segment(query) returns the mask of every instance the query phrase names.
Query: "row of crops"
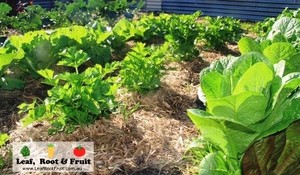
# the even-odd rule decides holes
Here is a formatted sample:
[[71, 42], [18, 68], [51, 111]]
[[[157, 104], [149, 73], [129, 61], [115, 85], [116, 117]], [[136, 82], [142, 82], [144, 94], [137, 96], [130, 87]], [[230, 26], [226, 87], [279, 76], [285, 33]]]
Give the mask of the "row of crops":
[[[73, 25], [66, 27], [51, 29], [45, 29], [27, 32], [22, 35], [12, 35], [4, 43], [0, 50], [0, 77], [0, 89], [5, 90], [13, 90], [25, 88], [27, 78], [39, 80], [49, 87], [47, 98], [43, 99], [37, 99], [29, 104], [24, 103], [19, 106], [19, 113], [26, 115], [21, 121], [24, 126], [36, 121], [49, 120], [53, 124], [48, 133], [53, 134], [63, 130], [67, 132], [73, 132], [76, 125], [83, 125], [92, 123], [100, 117], [106, 117], [117, 109], [119, 105], [115, 99], [118, 89], [122, 88], [142, 94], [158, 88], [166, 63], [172, 61], [190, 60], [198, 57], [202, 48], [220, 48], [228, 42], [233, 42], [240, 38], [242, 32], [239, 21], [231, 18], [206, 18], [204, 23], [197, 22], [201, 12], [190, 15], [179, 15], [161, 14], [157, 16], [150, 14], [137, 15], [135, 19], [121, 18], [116, 22], [112, 24], [103, 19], [96, 20], [92, 19], [85, 26]], [[134, 43], [129, 46], [128, 42]], [[68, 6], [76, 4], [77, 1]]]
[[[268, 31], [266, 35], [255, 40], [245, 37], [240, 39], [243, 31], [240, 22], [231, 18], [215, 18], [205, 17], [199, 20], [200, 12], [191, 15], [151, 14], [144, 14], [133, 16], [122, 6], [112, 5], [108, 8], [94, 3], [102, 1], [75, 1], [74, 3], [59, 6], [61, 11], [55, 14], [68, 22], [55, 22], [55, 16], [48, 15], [48, 21], [52, 21], [50, 29], [42, 29], [43, 20], [36, 28], [24, 29], [8, 25], [26, 33], [10, 36], [0, 49], [0, 89], [5, 90], [23, 89], [26, 85], [28, 77], [47, 85], [48, 89], [46, 99], [37, 99], [30, 103], [24, 103], [19, 106], [19, 113], [25, 116], [21, 120], [23, 127], [37, 121], [47, 120], [52, 124], [47, 133], [54, 134], [61, 132], [72, 133], [77, 127], [91, 124], [101, 117], [107, 117], [121, 105], [116, 98], [119, 89], [123, 88], [142, 95], [158, 88], [167, 63], [174, 61], [186, 61], [199, 58], [201, 50], [209, 48], [218, 50], [228, 43], [237, 42], [242, 55], [238, 57], [229, 56], [214, 62], [200, 73], [199, 99], [206, 105], [206, 110], [188, 109], [188, 115], [199, 129], [204, 140], [201, 152], [199, 174], [296, 174], [299, 170], [298, 164], [300, 155], [298, 133], [300, 115], [298, 111], [300, 107], [299, 91], [300, 77], [298, 56], [299, 52], [300, 21], [296, 12], [286, 11], [273, 22], [268, 22], [268, 27], [259, 22], [257, 28]], [[113, 22], [98, 16], [109, 15], [119, 16]], [[3, 134], [0, 139], [4, 143], [9, 139]], [[3, 18], [10, 20], [6, 11]], [[28, 9], [40, 9], [34, 6]], [[55, 13], [51, 10], [45, 14]]]
[[[77, 25], [86, 25], [92, 22], [101, 19], [105, 19], [112, 23], [114, 23], [121, 15], [125, 15], [130, 18], [134, 17], [133, 16], [133, 12], [137, 10], [143, 6], [143, 0], [138, 3], [134, 1], [120, 0], [107, 2], [103, 0], [75, 0], [71, 2], [65, 2], [55, 1], [55, 6], [51, 10], [47, 10], [38, 5], [31, 5], [27, 6], [25, 10], [21, 13], [13, 14], [16, 9], [12, 9], [8, 4], [4, 3], [0, 3], [0, 18], [1, 24], [0, 26], [1, 34], [5, 33], [4, 31], [8, 29], [13, 29], [17, 31], [22, 33], [34, 30], [38, 30], [44, 28], [53, 28], [64, 27], [76, 24]], [[135, 6], [136, 9], [129, 10], [129, 8]]]

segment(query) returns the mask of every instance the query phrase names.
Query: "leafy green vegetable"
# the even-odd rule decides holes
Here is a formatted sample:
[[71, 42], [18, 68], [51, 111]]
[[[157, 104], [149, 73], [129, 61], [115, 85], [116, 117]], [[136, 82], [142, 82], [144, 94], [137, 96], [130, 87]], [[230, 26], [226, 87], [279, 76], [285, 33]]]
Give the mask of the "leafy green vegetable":
[[72, 27], [59, 28], [55, 30], [56, 31], [51, 34], [51, 39], [54, 40], [56, 38], [60, 38], [62, 35], [74, 40], [81, 44], [82, 43], [82, 39], [88, 35], [88, 31], [85, 27], [81, 26], [70, 26]]
[[241, 174], [241, 171], [237, 168], [239, 168], [239, 165], [235, 162], [234, 162], [229, 158], [228, 158], [221, 152], [215, 152], [209, 154], [201, 161], [200, 165], [199, 174], [207, 174], [226, 175], [234, 175]]
[[128, 53], [126, 57], [122, 63], [122, 68], [120, 72], [120, 76], [123, 81], [123, 85], [132, 91], [145, 92], [158, 88], [160, 84], [160, 79], [162, 75], [162, 70], [164, 67], [163, 63], [165, 62], [164, 55], [168, 48], [167, 44], [158, 48], [150, 47], [145, 47], [145, 44], [137, 43], [135, 47]]
[[196, 19], [202, 14], [199, 12], [197, 12], [192, 15], [172, 15], [167, 23], [165, 23], [165, 27], [167, 31], [165, 38], [170, 44], [171, 46], [171, 51], [172, 53], [175, 57], [176, 58], [180, 60], [189, 60], [193, 58], [198, 56], [199, 52], [195, 45], [200, 32], [200, 28], [199, 28], [196, 23]]
[[12, 9], [8, 4], [4, 3], [0, 3], [0, 29], [1, 31], [5, 29], [5, 27], [7, 27], [10, 21], [9, 17], [7, 16], [8, 14]]
[[9, 139], [9, 138], [8, 134], [3, 133], [5, 134], [0, 133], [0, 147], [4, 145]]
[[0, 3], [0, 14], [1, 18], [7, 15], [12, 9], [8, 4], [4, 3]]
[[280, 132], [274, 135], [272, 135], [257, 142], [250, 147], [245, 154], [243, 158], [243, 172], [247, 174], [298, 174], [300, 171], [299, 167], [300, 153], [299, 147], [300, 142], [298, 136], [300, 126], [300, 122], [298, 121], [289, 126], [284, 132]]
[[210, 17], [206, 17], [207, 23], [200, 24], [200, 28], [199, 39], [203, 41], [205, 46], [210, 48], [217, 49], [221, 48], [221, 47], [225, 46], [225, 43], [231, 43], [239, 40], [243, 31], [241, 28], [241, 25], [239, 20], [234, 19], [230, 17], [220, 17], [214, 18]]
[[247, 37], [245, 37], [239, 40], [241, 41], [238, 42], [238, 46], [241, 53], [244, 54], [250, 52], [261, 52], [261, 46], [256, 42], [252, 39]]
[[[214, 63], [208, 68], [207, 68], [200, 73], [201, 91], [206, 99], [207, 112], [196, 109], [192, 109], [188, 110], [188, 115], [199, 129], [205, 139], [220, 149], [226, 156], [232, 160], [232, 167], [237, 168], [241, 166], [240, 162], [247, 149], [256, 141], [285, 129], [293, 122], [300, 119], [300, 115], [297, 112], [300, 106], [299, 90], [300, 82], [299, 72], [286, 75], [283, 74], [285, 65], [285, 60], [274, 66], [262, 54], [249, 52], [238, 58], [230, 59], [222, 59]], [[220, 159], [216, 157], [215, 161], [209, 162], [213, 164]], [[235, 172], [235, 170], [230, 170], [229, 174]], [[220, 164], [220, 169], [222, 169], [223, 164]]]
[[272, 29], [272, 27], [276, 20], [275, 18], [267, 18], [262, 21], [258, 22], [254, 25], [254, 28], [252, 28], [255, 33], [259, 35], [257, 36], [265, 37]]
[[1, 60], [0, 65], [0, 69], [1, 73], [3, 71], [3, 67], [10, 64], [13, 60], [19, 60], [23, 58], [24, 56], [24, 51], [22, 50], [21, 49], [10, 53], [7, 53], [7, 49], [5, 48], [0, 48], [0, 58]]
[[81, 50], [77, 50], [77, 48], [76, 47], [73, 47], [69, 48], [60, 55], [64, 56], [64, 59], [58, 62], [57, 65], [62, 65], [71, 67], [75, 68], [77, 74], [78, 72], [78, 67], [84, 63], [89, 60], [87, 53], [86, 53]]
[[46, 9], [45, 9], [38, 5], [31, 5], [25, 8], [27, 9], [24, 12], [20, 13], [18, 13], [16, 17], [11, 18], [11, 26], [16, 29], [17, 29], [22, 32], [26, 32], [30, 31], [37, 30], [41, 29], [43, 26], [43, 20], [47, 18], [47, 16]]
[[286, 60], [293, 56], [295, 53], [296, 55], [296, 50], [291, 44], [282, 42], [277, 42], [273, 44], [264, 49], [263, 53], [273, 64], [277, 63], [281, 60]]
[[38, 72], [45, 78], [46, 78], [45, 83], [54, 87], [47, 92], [49, 97], [44, 100], [42, 104], [38, 104], [35, 100], [32, 104], [26, 104], [24, 103], [19, 106], [21, 113], [27, 112], [27, 115], [21, 120], [23, 125], [25, 126], [33, 122], [47, 119], [51, 119], [54, 131], [52, 133], [63, 128], [57, 128], [58, 125], [62, 127], [67, 126], [72, 128], [72, 125], [85, 125], [94, 122], [99, 117], [108, 115], [116, 106], [116, 102], [114, 101], [115, 95], [119, 85], [115, 81], [115, 77], [107, 78], [107, 75], [118, 69], [118, 64], [115, 63], [110, 65], [108, 63], [104, 68], [100, 65], [95, 65], [95, 67], [89, 68], [81, 73], [70, 73], [68, 72], [56, 75], [50, 70], [42, 70]]
[[299, 36], [300, 28], [300, 20], [295, 18], [283, 17], [276, 21], [272, 27], [272, 29], [269, 34], [267, 38], [272, 40], [277, 33], [279, 32], [283, 34], [289, 41], [296, 40], [297, 36]]
[[[285, 74], [287, 74], [293, 72], [299, 71], [298, 66], [296, 66], [300, 64], [299, 55], [298, 49], [291, 43], [288, 42], [285, 37], [280, 34], [277, 34], [273, 40], [274, 41], [268, 40], [264, 40], [260, 41], [260, 43], [249, 38], [242, 38], [239, 42], [239, 48], [242, 54], [248, 53], [251, 52], [256, 52], [263, 53], [266, 58], [268, 58], [271, 63], [276, 64], [280, 62], [280, 60], [285, 60], [286, 62]], [[277, 37], [282, 37], [281, 39]]]

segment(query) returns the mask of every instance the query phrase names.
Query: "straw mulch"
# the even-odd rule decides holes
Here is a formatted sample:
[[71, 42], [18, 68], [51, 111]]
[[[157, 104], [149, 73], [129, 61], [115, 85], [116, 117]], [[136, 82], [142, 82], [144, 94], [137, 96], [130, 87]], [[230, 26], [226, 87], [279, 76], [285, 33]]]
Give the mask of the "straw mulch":
[[[18, 127], [12, 131], [10, 135], [11, 139], [10, 142], [29, 141], [93, 141], [95, 148], [95, 172], [90, 174], [102, 175], [111, 174], [144, 174], [142, 175], [153, 174], [188, 174], [188, 170], [189, 163], [184, 158], [184, 154], [186, 147], [190, 140], [198, 135], [194, 126], [186, 114], [186, 109], [195, 107], [198, 76], [199, 70], [206, 66], [200, 61], [195, 61], [192, 63], [169, 63], [166, 73], [162, 79], [161, 87], [156, 91], [143, 95], [125, 92], [121, 90], [117, 99], [124, 104], [122, 109], [129, 109], [138, 108], [130, 113], [126, 113], [124, 118], [126, 110], [122, 110], [111, 115], [111, 119], [100, 119], [93, 124], [83, 128], [79, 128], [72, 134], [60, 133], [50, 137], [46, 132], [50, 125], [46, 122], [37, 123], [25, 128]], [[8, 157], [8, 150], [11, 146], [9, 143], [1, 152]], [[11, 165], [6, 167], [4, 174], [12, 174]]]

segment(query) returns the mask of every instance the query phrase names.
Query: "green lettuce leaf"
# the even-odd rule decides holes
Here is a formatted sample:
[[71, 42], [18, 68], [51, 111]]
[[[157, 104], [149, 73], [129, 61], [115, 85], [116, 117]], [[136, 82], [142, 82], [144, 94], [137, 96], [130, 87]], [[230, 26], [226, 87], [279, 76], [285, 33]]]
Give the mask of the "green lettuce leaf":
[[224, 153], [220, 152], [216, 152], [210, 153], [204, 157], [200, 164], [199, 169], [199, 175], [209, 175], [207, 174], [216, 175], [237, 175], [241, 174], [241, 173], [239, 169], [239, 165], [237, 161], [226, 158], [226, 154], [225, 156]]
[[250, 38], [246, 37], [243, 38], [239, 40], [241, 41], [238, 42], [238, 46], [241, 53], [242, 54], [244, 54], [250, 52], [257, 52], [261, 53], [261, 46], [254, 40]]
[[273, 80], [274, 76], [273, 70], [268, 67], [265, 63], [261, 62], [255, 64], [246, 71], [240, 79], [237, 84], [233, 92], [233, 95], [248, 91], [261, 93], [266, 91], [268, 87], [268, 84]]
[[222, 98], [214, 100], [209, 100], [207, 103], [208, 112], [216, 116], [222, 116], [226, 118], [230, 118], [234, 120], [242, 123], [246, 125], [249, 125], [257, 122], [265, 118], [265, 113], [268, 103], [268, 98], [262, 94], [260, 93], [247, 91], [236, 95], [229, 96]]
[[215, 71], [205, 74], [201, 79], [201, 86], [203, 87], [202, 89], [205, 94], [206, 98], [211, 99], [220, 98], [225, 96], [230, 95], [230, 85], [227, 79], [220, 73]]
[[258, 135], [257, 133], [243, 124], [229, 118], [214, 116], [207, 112], [195, 109], [189, 109], [188, 114], [191, 119], [196, 126], [200, 131], [203, 137], [208, 141], [215, 145], [219, 148], [227, 155], [232, 158], [236, 158], [240, 156], [254, 140]]
[[274, 64], [279, 62], [281, 60], [287, 60], [291, 57], [296, 53], [296, 50], [291, 44], [282, 42], [277, 42], [267, 47], [263, 52], [266, 57]]
[[293, 40], [295, 40], [295, 37], [299, 36], [300, 28], [300, 20], [296, 18], [282, 17], [273, 24], [272, 29], [267, 38], [271, 40], [273, 40], [274, 36], [276, 36], [276, 34], [280, 32], [281, 33], [290, 41]]

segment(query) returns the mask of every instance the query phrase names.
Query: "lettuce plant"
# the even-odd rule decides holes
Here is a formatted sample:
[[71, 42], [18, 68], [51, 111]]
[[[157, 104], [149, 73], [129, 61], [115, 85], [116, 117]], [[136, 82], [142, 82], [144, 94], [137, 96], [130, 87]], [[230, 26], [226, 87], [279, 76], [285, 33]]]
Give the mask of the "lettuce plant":
[[241, 53], [244, 54], [250, 52], [257, 52], [262, 53], [265, 57], [269, 59], [271, 63], [276, 64], [281, 60], [285, 60], [286, 62], [285, 75], [292, 72], [299, 71], [300, 62], [299, 59], [300, 53], [299, 44], [298, 44], [300, 40], [298, 39], [300, 34], [300, 19], [284, 17], [276, 21], [272, 27], [272, 29], [269, 33], [267, 37], [256, 41], [250, 38], [242, 38], [238, 43], [239, 48]]
[[272, 27], [276, 21], [281, 20], [279, 19], [287, 17], [290, 18], [295, 18], [300, 19], [300, 10], [299, 8], [295, 10], [290, 10], [292, 9], [285, 8], [280, 15], [279, 15], [275, 18], [267, 18], [263, 21], [255, 23], [254, 30], [259, 36], [266, 37], [268, 34], [272, 29]]
[[238, 43], [239, 49], [242, 54], [248, 53], [251, 52], [257, 52], [263, 54], [271, 63], [276, 64], [280, 62], [278, 61], [285, 60], [286, 62], [285, 74], [300, 70], [299, 69], [300, 62], [299, 59], [300, 52], [296, 51], [298, 50], [293, 47], [293, 45], [287, 42], [281, 42], [283, 41], [271, 43], [273, 42], [269, 40], [264, 40], [260, 42], [260, 43], [250, 38], [245, 37], [241, 39]]
[[238, 58], [226, 58], [215, 62], [209, 67], [203, 70], [200, 75], [200, 93], [206, 101], [207, 110], [189, 109], [188, 114], [205, 139], [220, 149], [220, 151], [207, 155], [203, 160], [201, 164], [200, 171], [212, 174], [216, 171], [229, 172], [229, 174], [241, 174], [241, 160], [246, 150], [256, 141], [285, 129], [292, 123], [300, 118], [300, 114], [298, 112], [300, 108], [300, 93], [299, 89], [300, 81], [300, 73], [296, 72], [284, 75], [285, 61], [283, 60], [274, 65], [260, 53], [251, 52], [245, 54]]
[[32, 77], [37, 78], [41, 76], [36, 72], [41, 69], [45, 69], [53, 66], [64, 57], [60, 53], [67, 48], [73, 48], [73, 52], [77, 52], [77, 50], [81, 50], [88, 54], [88, 56], [94, 64], [100, 64], [103, 66], [111, 60], [111, 50], [108, 44], [108, 39], [111, 35], [111, 33], [101, 29], [101, 25], [96, 28], [87, 28], [80, 26], [70, 26], [72, 27], [59, 28], [54, 31], [48, 32], [44, 30], [28, 32], [23, 35], [15, 36], [11, 36], [8, 41], [0, 50], [0, 58], [2, 58], [0, 65], [0, 76], [3, 77], [0, 81], [0, 88], [9, 90], [18, 89], [24, 87], [24, 82], [15, 78], [21, 78], [19, 77], [10, 77], [6, 72], [12, 72], [15, 74], [14, 70], [22, 70], [19, 72], [30, 74]]

